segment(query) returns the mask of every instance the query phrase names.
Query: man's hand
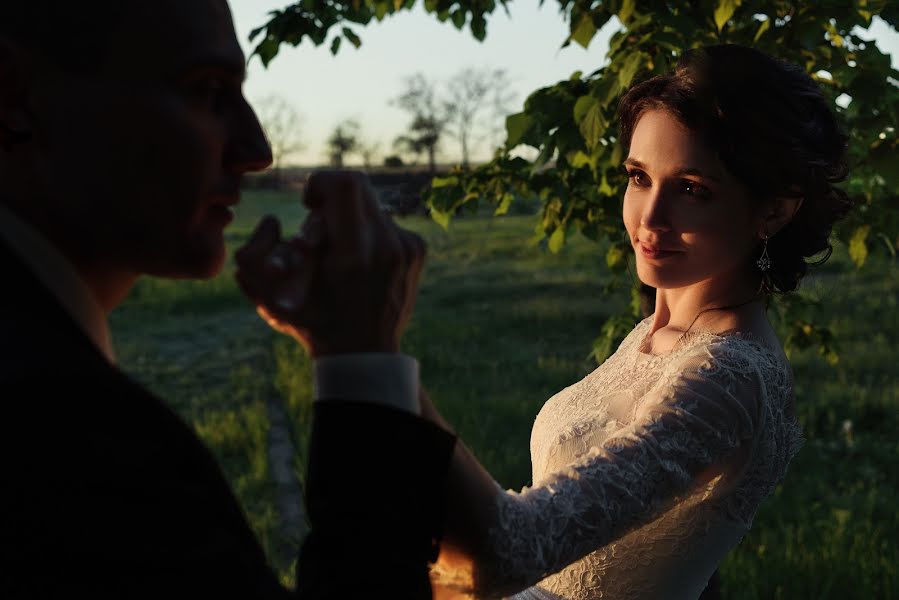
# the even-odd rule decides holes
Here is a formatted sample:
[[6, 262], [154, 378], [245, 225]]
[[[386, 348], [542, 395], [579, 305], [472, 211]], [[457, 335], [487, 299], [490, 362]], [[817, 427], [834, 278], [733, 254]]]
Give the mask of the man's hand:
[[300, 236], [284, 242], [277, 219], [268, 217], [260, 223], [249, 242], [236, 252], [237, 280], [248, 297], [256, 303], [259, 313], [273, 328], [296, 337], [313, 356], [363, 352], [398, 352], [401, 334], [413, 310], [420, 276], [426, 253], [426, 244], [417, 234], [399, 228], [381, 210], [365, 176], [350, 172], [320, 172], [310, 176], [303, 199], [310, 212]]

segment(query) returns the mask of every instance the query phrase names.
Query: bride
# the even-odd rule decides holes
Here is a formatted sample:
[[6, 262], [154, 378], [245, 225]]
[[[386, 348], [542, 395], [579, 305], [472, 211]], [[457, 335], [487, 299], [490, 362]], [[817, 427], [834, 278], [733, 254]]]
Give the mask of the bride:
[[[620, 104], [620, 137], [629, 183], [623, 198], [623, 221], [635, 253], [639, 280], [657, 289], [655, 313], [635, 326], [614, 354], [592, 373], [550, 398], [536, 417], [531, 437], [533, 484], [518, 492], [502, 490], [462, 443], [458, 444], [450, 467], [443, 541], [430, 577], [437, 597], [512, 597], [520, 599], [697, 599], [722, 559], [746, 535], [761, 504], [782, 478], [803, 440], [794, 412], [791, 369], [765, 313], [770, 295], [795, 291], [812, 257], [829, 255], [831, 226], [848, 210], [847, 196], [833, 185], [844, 178], [846, 141], [824, 96], [804, 70], [745, 47], [717, 46], [687, 53], [672, 73], [639, 83], [627, 92]], [[422, 392], [421, 415], [449, 428]]]
[[[462, 444], [458, 444], [449, 484], [449, 512], [441, 556], [431, 573], [435, 587], [489, 597], [592, 599], [697, 599], [721, 560], [747, 533], [758, 507], [783, 477], [802, 440], [793, 405], [791, 369], [765, 313], [770, 293], [794, 291], [807, 268], [806, 258], [829, 252], [830, 227], [849, 208], [846, 195], [832, 185], [845, 177], [845, 140], [823, 95], [805, 71], [748, 48], [721, 45], [690, 53], [673, 72], [633, 86], [620, 102], [620, 136], [629, 182], [623, 201], [623, 221], [635, 253], [639, 280], [657, 289], [655, 313], [638, 324], [613, 355], [591, 374], [550, 398], [536, 417], [531, 436], [533, 485], [517, 493], [500, 489]], [[424, 414], [441, 423], [432, 405], [423, 397]]]

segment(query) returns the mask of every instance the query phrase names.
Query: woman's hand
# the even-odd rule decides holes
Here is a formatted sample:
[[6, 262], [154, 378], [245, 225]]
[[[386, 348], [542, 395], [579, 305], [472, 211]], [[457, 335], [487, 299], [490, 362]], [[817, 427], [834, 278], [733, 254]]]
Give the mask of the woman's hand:
[[254, 301], [261, 316], [274, 328], [298, 339], [313, 356], [362, 352], [398, 352], [401, 335], [413, 310], [427, 246], [419, 235], [400, 228], [381, 210], [366, 177], [354, 172], [319, 172], [309, 178], [304, 199], [310, 211], [300, 236], [282, 241], [279, 223], [269, 216], [260, 223], [249, 242], [236, 253], [238, 283], [249, 298]]

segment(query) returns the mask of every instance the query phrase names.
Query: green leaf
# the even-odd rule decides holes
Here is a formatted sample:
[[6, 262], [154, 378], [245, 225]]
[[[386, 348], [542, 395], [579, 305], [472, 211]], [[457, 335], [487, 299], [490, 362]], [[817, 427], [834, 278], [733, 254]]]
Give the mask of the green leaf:
[[479, 41], [483, 41], [486, 37], [486, 21], [483, 15], [473, 14], [470, 26], [473, 36]]
[[565, 228], [562, 226], [558, 226], [549, 238], [548, 245], [549, 250], [554, 254], [558, 254], [564, 245], [565, 241]]
[[578, 125], [582, 122], [590, 108], [599, 101], [593, 95], [586, 95], [580, 97], [575, 103], [573, 110], [573, 116], [575, 121]]
[[515, 198], [513, 194], [509, 193], [503, 194], [503, 196], [493, 216], [500, 216], [506, 214]]
[[766, 31], [770, 28], [771, 24], [771, 19], [769, 18], [763, 21], [762, 21], [756, 33], [754, 38], [754, 42], [758, 42], [758, 41]]
[[612, 188], [609, 184], [607, 178], [605, 174], [602, 175], [601, 183], [599, 187], [599, 193], [605, 196], [609, 197], [613, 196], [614, 192]]
[[622, 160], [623, 152], [624, 154], [623, 148], [620, 143], [615, 143], [615, 144], [610, 157], [610, 163], [613, 167], [618, 168]]
[[280, 47], [280, 43], [276, 38], [268, 36], [255, 48], [254, 53], [258, 55], [263, 63], [263, 66], [267, 68], [270, 63], [278, 54]]
[[579, 129], [585, 141], [587, 148], [591, 150], [595, 147], [605, 130], [607, 125], [602, 110], [600, 102], [594, 99], [594, 103], [590, 106], [579, 125]]
[[389, 5], [387, 1], [381, 1], [376, 4], [375, 9], [375, 16], [378, 21], [382, 21], [386, 15], [389, 9]]
[[897, 250], [890, 238], [883, 233], [879, 233], [878, 237], [882, 240], [888, 251], [894, 259], [897, 257]]
[[574, 41], [586, 49], [589, 45], [591, 40], [595, 36], [597, 29], [593, 21], [591, 14], [586, 13], [581, 18], [576, 28], [571, 32], [570, 39]]
[[619, 244], [614, 244], [609, 247], [606, 256], [606, 260], [607, 266], [611, 269], [616, 269], [622, 267], [625, 262], [625, 252]]
[[346, 38], [354, 47], [358, 49], [361, 45], [361, 40], [352, 30], [347, 27], [342, 27], [342, 33]]
[[519, 144], [535, 120], [527, 113], [523, 112], [507, 116], [506, 121], [507, 141], [506, 143], [508, 148], [513, 148]]
[[618, 18], [622, 23], [626, 23], [634, 13], [635, 5], [635, 0], [624, 0], [621, 8], [618, 13]]
[[341, 45], [342, 39], [341, 37], [337, 36], [332, 41], [330, 48], [332, 55], [336, 55], [338, 52]]
[[537, 158], [532, 164], [532, 170], [534, 171], [538, 170], [545, 165], [548, 161], [552, 159], [556, 150], [556, 143], [551, 137], [544, 145]]
[[430, 213], [433, 220], [437, 223], [445, 230], [449, 229], [450, 219], [450, 214], [437, 210], [432, 205]]
[[394, 7], [395, 11], [399, 11], [402, 7], [404, 3], [404, 0], [394, 0]]
[[594, 340], [591, 354], [598, 364], [600, 364], [611, 355], [624, 339], [634, 326], [634, 319], [627, 315], [620, 315], [609, 318], [603, 325], [600, 336]]
[[628, 89], [630, 85], [644, 61], [645, 55], [641, 52], [637, 51], [632, 53], [624, 60], [618, 75], [618, 82], [621, 89], [624, 90]]
[[714, 13], [714, 18], [718, 31], [720, 32], [726, 24], [733, 16], [736, 10], [741, 4], [742, 0], [719, 0], [717, 7]]
[[861, 268], [864, 264], [868, 256], [868, 250], [866, 242], [867, 237], [870, 231], [870, 225], [862, 225], [855, 230], [849, 242], [849, 252], [850, 256], [857, 268]]
[[432, 189], [436, 189], [444, 187], [459, 185], [459, 181], [458, 177], [454, 176], [449, 176], [445, 177], [433, 177], [431, 184]]
[[456, 9], [452, 14], [452, 21], [455, 27], [460, 30], [463, 28], [466, 22], [466, 18], [467, 16], [465, 11], [461, 9]]
[[588, 165], [592, 167], [595, 165], [595, 159], [581, 150], [569, 154], [571, 155], [567, 157], [572, 167], [576, 169]]

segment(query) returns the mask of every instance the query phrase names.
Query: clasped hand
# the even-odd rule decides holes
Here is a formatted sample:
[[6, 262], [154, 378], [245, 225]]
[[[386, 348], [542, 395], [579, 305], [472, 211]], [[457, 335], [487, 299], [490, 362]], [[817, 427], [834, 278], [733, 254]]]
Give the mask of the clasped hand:
[[362, 173], [344, 172], [316, 172], [307, 183], [303, 200], [310, 211], [298, 237], [282, 239], [280, 223], [272, 216], [264, 218], [249, 240], [235, 255], [237, 266], [236, 278], [242, 290], [256, 305], [260, 316], [274, 328], [299, 340], [313, 357], [357, 352], [398, 352], [401, 335], [412, 313], [427, 247], [420, 236], [399, 227], [380, 208], [366, 177]]

